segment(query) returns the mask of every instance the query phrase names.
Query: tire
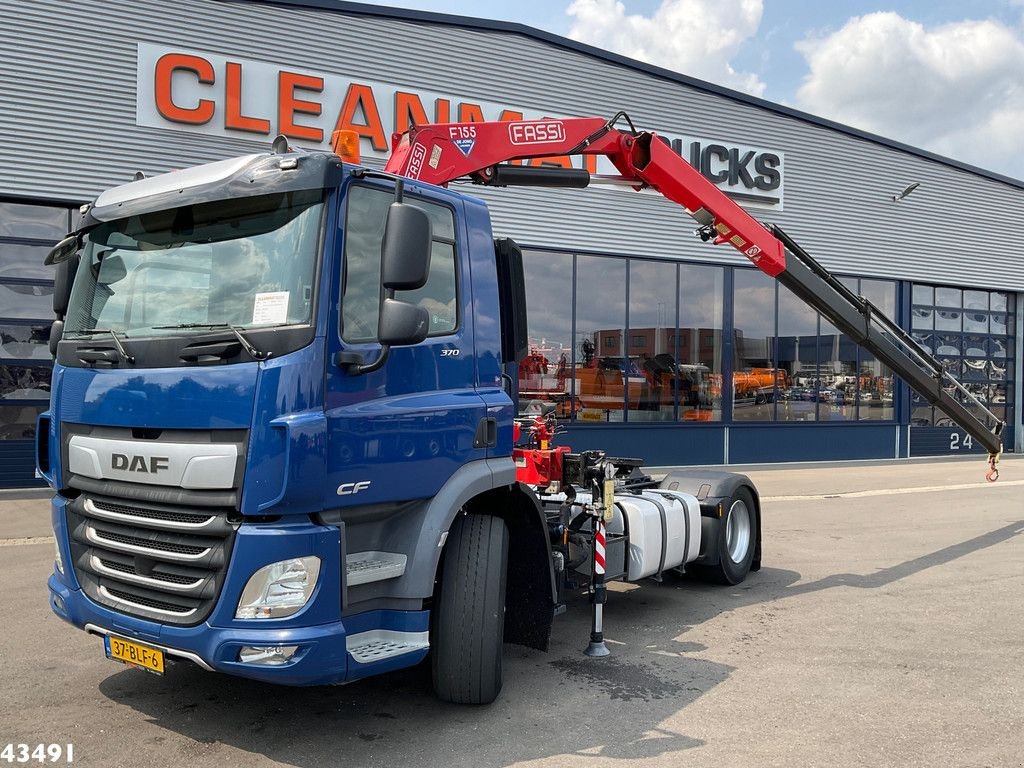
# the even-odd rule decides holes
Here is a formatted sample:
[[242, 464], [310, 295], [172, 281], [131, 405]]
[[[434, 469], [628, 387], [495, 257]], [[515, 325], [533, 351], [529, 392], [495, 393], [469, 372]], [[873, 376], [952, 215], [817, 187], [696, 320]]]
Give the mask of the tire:
[[741, 583], [749, 573], [757, 543], [758, 530], [757, 509], [751, 492], [745, 487], [740, 487], [727, 503], [727, 511], [718, 530], [718, 540], [716, 550], [719, 561], [713, 565], [699, 565], [694, 568], [695, 573], [703, 580], [726, 585], [735, 585]]
[[444, 555], [440, 583], [436, 591], [432, 615], [432, 674], [434, 691], [441, 700], [460, 704], [488, 704], [496, 699], [502, 687], [502, 648], [503, 644], [508, 533], [504, 520], [496, 517], [470, 514], [458, 516], [449, 534]]

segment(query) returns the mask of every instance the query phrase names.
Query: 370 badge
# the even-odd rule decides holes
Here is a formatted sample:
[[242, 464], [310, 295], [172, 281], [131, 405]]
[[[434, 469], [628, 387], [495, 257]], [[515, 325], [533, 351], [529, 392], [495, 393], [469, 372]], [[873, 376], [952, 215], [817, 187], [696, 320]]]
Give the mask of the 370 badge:
[[564, 125], [561, 121], [553, 120], [533, 121], [511, 122], [508, 128], [510, 142], [514, 145], [520, 145], [563, 142], [566, 137]]

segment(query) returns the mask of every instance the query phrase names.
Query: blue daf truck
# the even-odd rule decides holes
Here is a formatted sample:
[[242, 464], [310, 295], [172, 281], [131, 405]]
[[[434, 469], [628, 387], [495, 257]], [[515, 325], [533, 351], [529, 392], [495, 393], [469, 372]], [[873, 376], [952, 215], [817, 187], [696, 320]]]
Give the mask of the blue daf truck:
[[[162, 675], [171, 662], [290, 686], [341, 683], [416, 664], [431, 656], [435, 692], [445, 700], [486, 704], [500, 692], [504, 641], [545, 649], [566, 589], [591, 591], [598, 640], [604, 577], [636, 581], [686, 566], [718, 581], [735, 584], [760, 565], [760, 509], [756, 490], [743, 475], [710, 471], [673, 474], [657, 485], [643, 480], [634, 462], [597, 453], [565, 454], [544, 444], [514, 447], [515, 364], [527, 351], [521, 255], [512, 240], [493, 240], [488, 212], [481, 200], [417, 178], [435, 158], [466, 149], [439, 144], [402, 154], [413, 164], [386, 172], [353, 165], [332, 152], [298, 152], [279, 141], [273, 150], [134, 181], [104, 192], [84, 210], [80, 224], [47, 258], [57, 269], [54, 302], [52, 401], [38, 424], [37, 469], [55, 491], [51, 508], [57, 555], [47, 586], [54, 614], [98, 638], [97, 653]], [[719, 233], [738, 208], [716, 191], [697, 190], [710, 200], [694, 217]], [[581, 144], [571, 124], [539, 134], [561, 136], [564, 145], [494, 150], [509, 156], [562, 152]], [[889, 363], [899, 362], [892, 335], [863, 324], [858, 338]], [[512, 165], [501, 182], [581, 184], [564, 168], [549, 180], [511, 178], [524, 167]], [[790, 258], [789, 272], [824, 295], [823, 278]], [[539, 458], [557, 470], [521, 483], [516, 470]], [[854, 298], [827, 294], [816, 306], [846, 307]], [[646, 176], [661, 160], [633, 169], [643, 183], [666, 185]], [[614, 132], [623, 148], [651, 135]], [[453, 140], [481, 127], [443, 131]]]

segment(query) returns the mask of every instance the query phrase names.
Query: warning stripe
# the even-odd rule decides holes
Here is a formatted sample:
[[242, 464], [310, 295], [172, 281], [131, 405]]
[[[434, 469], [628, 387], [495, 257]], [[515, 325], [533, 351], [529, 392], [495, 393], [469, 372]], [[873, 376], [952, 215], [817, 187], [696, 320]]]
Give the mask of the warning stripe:
[[595, 550], [595, 573], [604, 575], [605, 571], [605, 529], [603, 521], [598, 519], [596, 523], [597, 527], [596, 533]]

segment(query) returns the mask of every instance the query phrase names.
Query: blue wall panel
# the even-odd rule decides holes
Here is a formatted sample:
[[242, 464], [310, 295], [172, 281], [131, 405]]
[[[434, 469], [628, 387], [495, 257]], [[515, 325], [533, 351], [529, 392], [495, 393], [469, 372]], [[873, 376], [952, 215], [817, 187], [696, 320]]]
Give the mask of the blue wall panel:
[[893, 459], [896, 449], [896, 427], [892, 424], [865, 424], [861, 423], [831, 424], [789, 424], [778, 423], [753, 426], [733, 426], [730, 431], [730, 464], [868, 459]]
[[0, 488], [8, 488], [38, 486], [45, 486], [44, 481], [35, 478], [35, 440], [5, 440], [0, 442]]
[[571, 446], [574, 451], [600, 449], [613, 456], [642, 458], [647, 466], [690, 465], [722, 464], [724, 452], [724, 428], [719, 426], [673, 425], [624, 425], [599, 426], [581, 425], [569, 426], [565, 435], [560, 435], [554, 444]]

